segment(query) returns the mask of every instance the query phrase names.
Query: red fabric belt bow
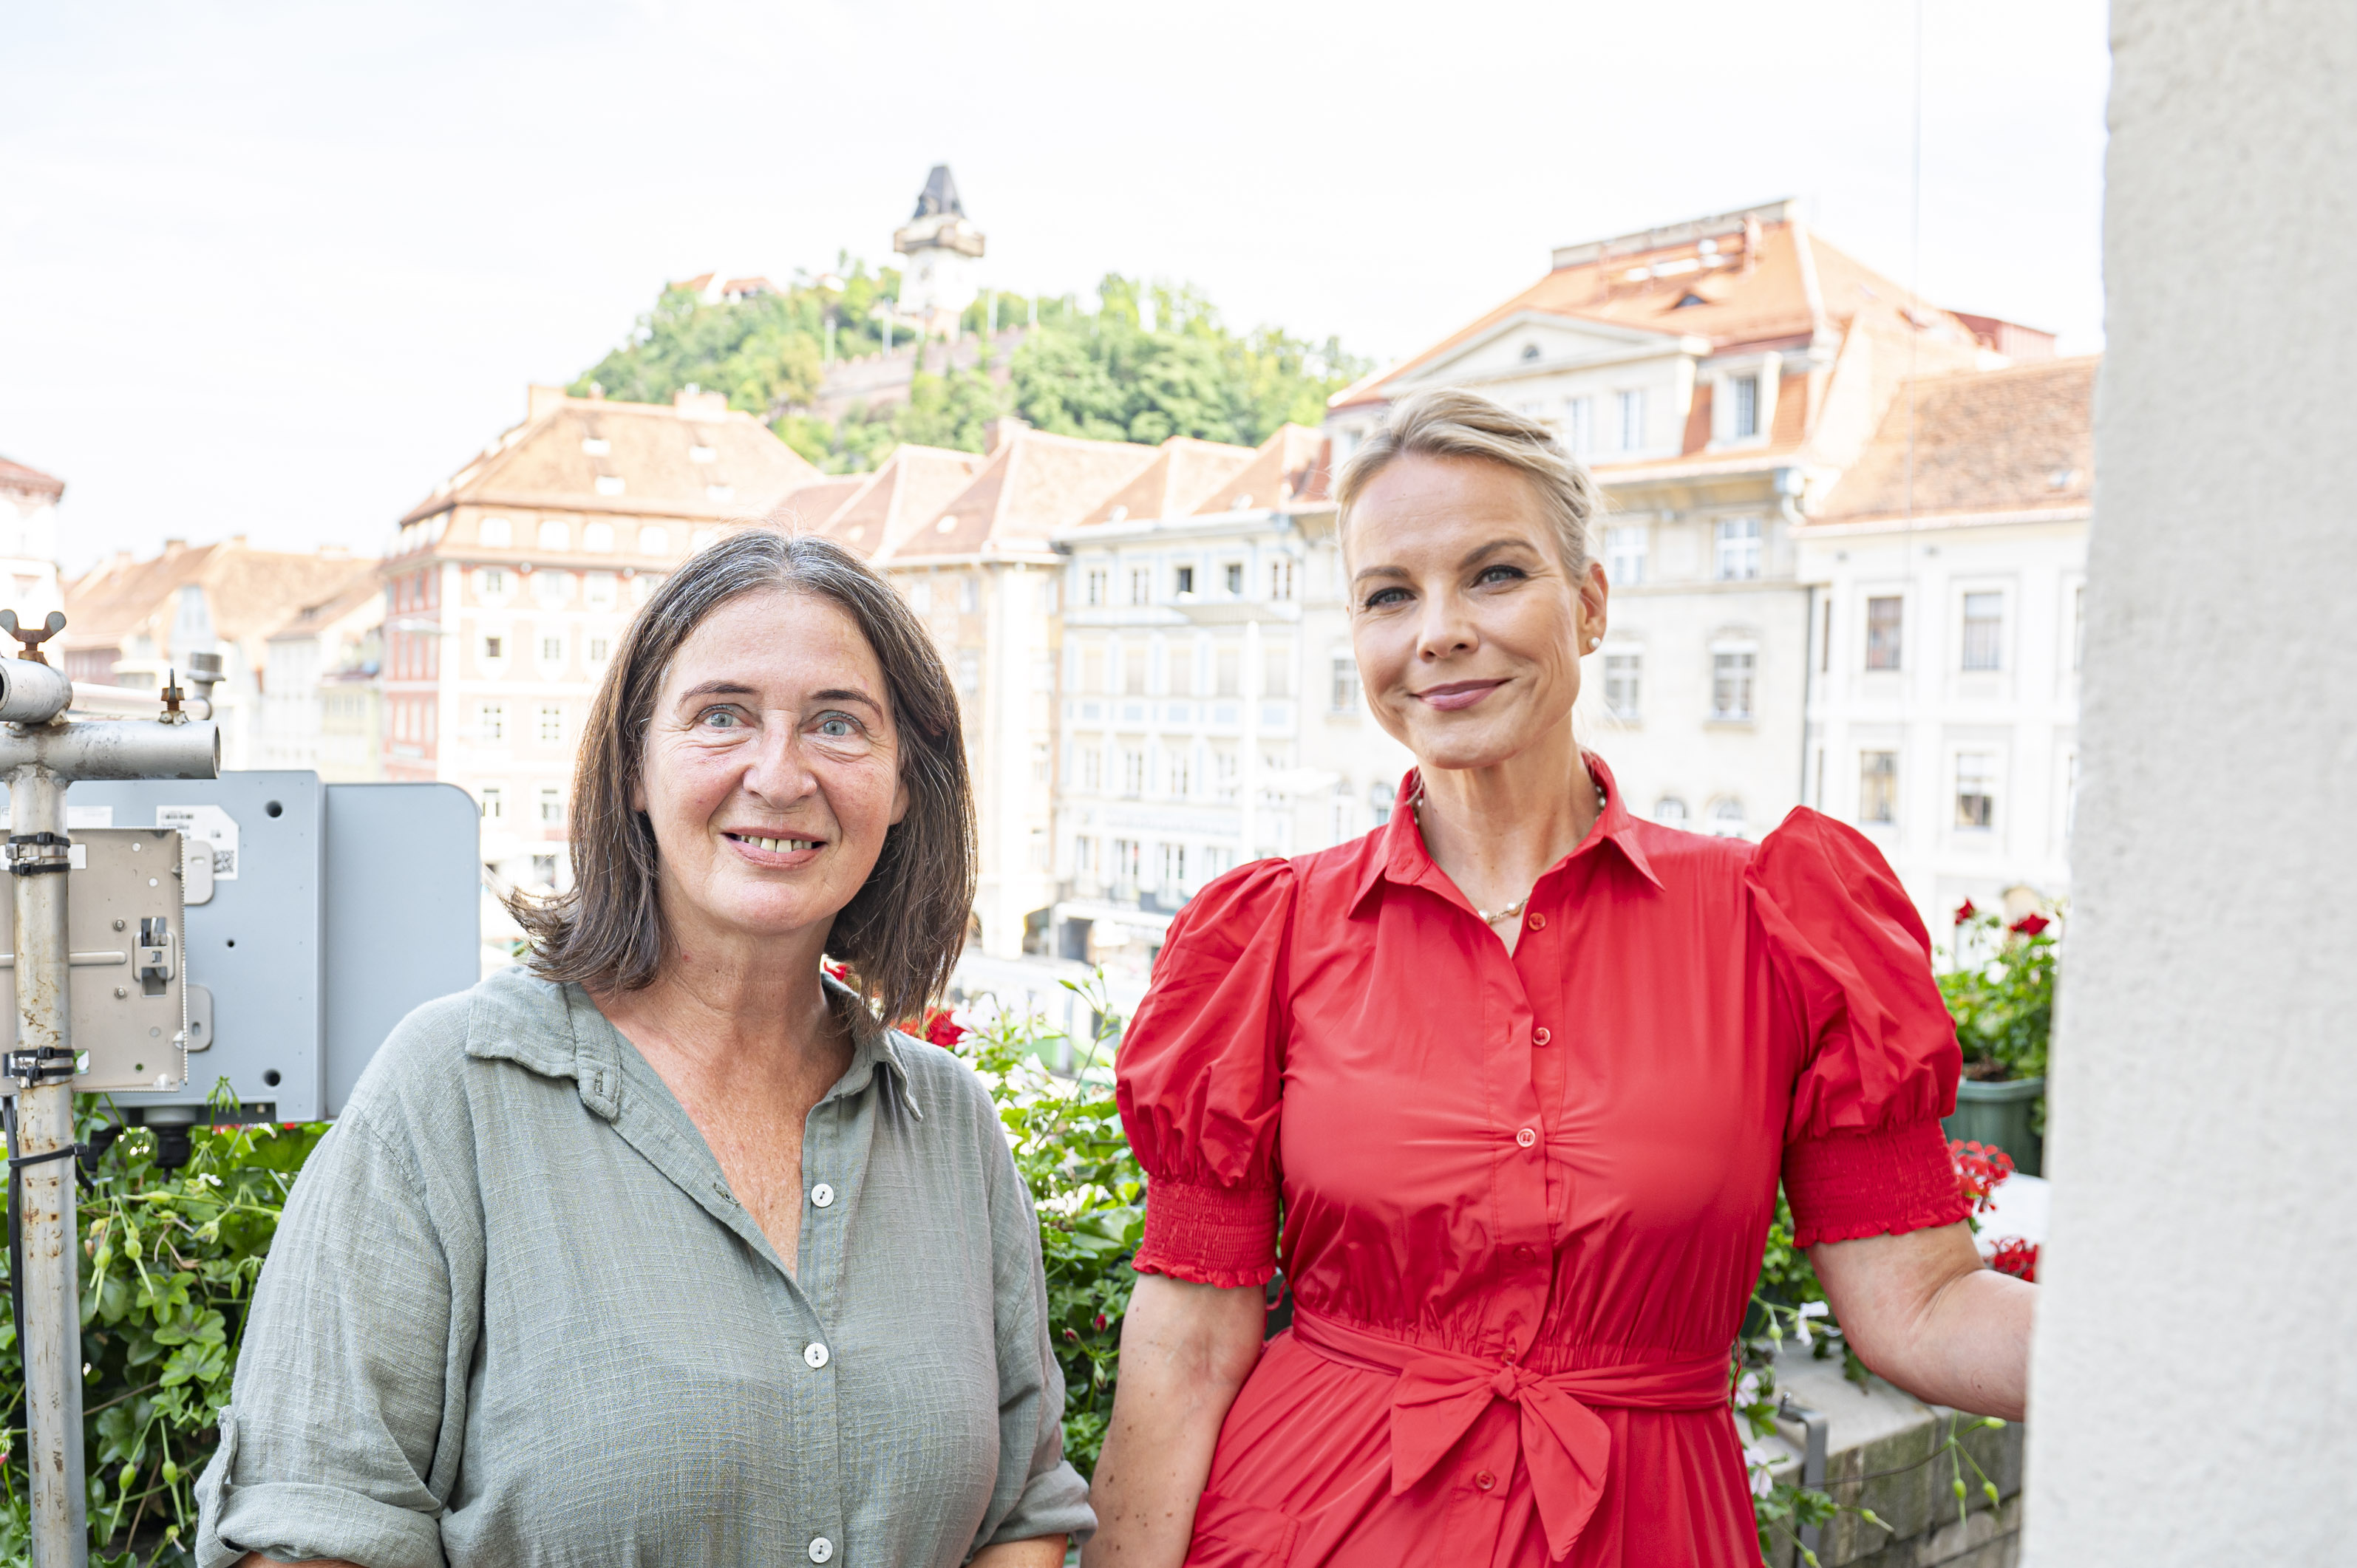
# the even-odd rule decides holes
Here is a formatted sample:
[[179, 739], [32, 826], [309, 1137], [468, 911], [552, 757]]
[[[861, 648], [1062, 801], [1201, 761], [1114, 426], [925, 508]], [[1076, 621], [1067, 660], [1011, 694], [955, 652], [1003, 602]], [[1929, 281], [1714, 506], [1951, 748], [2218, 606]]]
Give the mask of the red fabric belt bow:
[[1533, 1477], [1537, 1506], [1554, 1560], [1566, 1557], [1598, 1503], [1608, 1473], [1610, 1431], [1589, 1405], [1674, 1411], [1709, 1409], [1725, 1404], [1729, 1364], [1724, 1353], [1667, 1361], [1573, 1369], [1542, 1377], [1523, 1367], [1403, 1342], [1325, 1319], [1297, 1306], [1293, 1330], [1298, 1342], [1334, 1361], [1399, 1375], [1391, 1412], [1392, 1496], [1399, 1496], [1422, 1480], [1458, 1444], [1495, 1399], [1518, 1404], [1521, 1455]]

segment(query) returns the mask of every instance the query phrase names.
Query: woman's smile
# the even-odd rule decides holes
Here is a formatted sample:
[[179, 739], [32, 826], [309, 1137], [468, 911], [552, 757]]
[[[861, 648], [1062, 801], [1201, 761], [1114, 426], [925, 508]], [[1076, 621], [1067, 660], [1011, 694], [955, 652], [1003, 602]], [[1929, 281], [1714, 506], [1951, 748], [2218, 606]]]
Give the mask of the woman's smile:
[[722, 830], [720, 836], [730, 843], [741, 858], [756, 865], [790, 869], [809, 864], [825, 845], [824, 839], [797, 835], [781, 830], [773, 835], [737, 830]]
[[1507, 682], [1505, 677], [1483, 680], [1469, 680], [1436, 685], [1412, 694], [1431, 707], [1444, 711], [1455, 711], [1471, 707]]

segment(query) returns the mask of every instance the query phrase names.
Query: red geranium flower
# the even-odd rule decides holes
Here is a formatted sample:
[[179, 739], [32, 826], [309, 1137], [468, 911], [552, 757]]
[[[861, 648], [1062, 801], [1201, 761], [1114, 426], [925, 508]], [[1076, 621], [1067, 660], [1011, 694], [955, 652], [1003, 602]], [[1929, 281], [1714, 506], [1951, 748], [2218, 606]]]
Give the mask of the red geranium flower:
[[2011, 931], [2027, 937], [2035, 936], [2048, 929], [2051, 923], [2047, 918], [2036, 913], [2031, 913], [2016, 921], [2008, 928]]
[[1985, 1213], [1994, 1207], [1994, 1190], [2014, 1173], [2014, 1162], [2002, 1149], [1986, 1146], [1977, 1142], [1953, 1141], [1948, 1148], [1957, 1173], [1960, 1192], [1971, 1201], [1974, 1213]]
[[949, 1010], [940, 1009], [927, 1015], [918, 1032], [926, 1041], [946, 1049], [956, 1050], [972, 1032], [956, 1022]]
[[2029, 1283], [2035, 1283], [2040, 1250], [2039, 1245], [2018, 1238], [2007, 1238], [1998, 1241], [1988, 1265], [1997, 1272], [2019, 1278]]
[[841, 983], [848, 983], [848, 972], [846, 964], [837, 961], [822, 960], [822, 969], [824, 973]]
[[1972, 901], [1968, 898], [1958, 906], [1953, 913], [1953, 919], [1954, 924], [1960, 926], [1975, 918], [1978, 912]]

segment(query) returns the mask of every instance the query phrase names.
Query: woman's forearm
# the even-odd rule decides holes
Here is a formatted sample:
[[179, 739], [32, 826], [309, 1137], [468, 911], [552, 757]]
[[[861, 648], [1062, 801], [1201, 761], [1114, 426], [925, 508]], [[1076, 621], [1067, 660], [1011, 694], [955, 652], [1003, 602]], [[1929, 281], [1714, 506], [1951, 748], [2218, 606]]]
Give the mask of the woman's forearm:
[[1983, 1414], [2019, 1420], [2027, 1409], [2029, 1348], [2037, 1287], [1983, 1267], [1967, 1229], [1962, 1225], [1811, 1247], [1810, 1256], [1845, 1333], [1863, 1361], [1876, 1373], [1921, 1400]]
[[1230, 1406], [1258, 1358], [1265, 1319], [1264, 1297], [1258, 1289], [1223, 1289], [1147, 1275], [1140, 1278], [1125, 1323], [1116, 1399], [1091, 1492], [1099, 1530], [1082, 1552], [1085, 1568], [1178, 1568], [1189, 1548], [1194, 1518], [1219, 1433]]
[[969, 1562], [968, 1568], [1060, 1568], [1066, 1558], [1068, 1538], [1062, 1534], [998, 1543], [983, 1549]]

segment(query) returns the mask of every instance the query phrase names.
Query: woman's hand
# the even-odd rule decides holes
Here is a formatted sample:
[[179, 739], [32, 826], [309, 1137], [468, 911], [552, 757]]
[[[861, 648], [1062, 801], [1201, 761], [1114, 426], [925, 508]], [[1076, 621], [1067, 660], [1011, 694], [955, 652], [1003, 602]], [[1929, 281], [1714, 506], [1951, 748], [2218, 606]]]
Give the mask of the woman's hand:
[[1265, 1300], [1259, 1287], [1225, 1289], [1149, 1274], [1138, 1278], [1122, 1333], [1121, 1370], [1113, 1413], [1091, 1493], [1100, 1527], [1082, 1552], [1083, 1568], [1177, 1568], [1186, 1555], [1217, 1436], [1233, 1399], [1259, 1359], [1265, 1323]]
[[2037, 1287], [1984, 1267], [1966, 1225], [1958, 1225], [1813, 1246], [1808, 1253], [1846, 1337], [1870, 1369], [1919, 1399], [1981, 1414], [2020, 1420], [2026, 1411], [2028, 1359]]

